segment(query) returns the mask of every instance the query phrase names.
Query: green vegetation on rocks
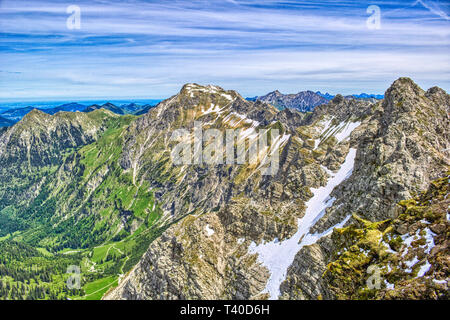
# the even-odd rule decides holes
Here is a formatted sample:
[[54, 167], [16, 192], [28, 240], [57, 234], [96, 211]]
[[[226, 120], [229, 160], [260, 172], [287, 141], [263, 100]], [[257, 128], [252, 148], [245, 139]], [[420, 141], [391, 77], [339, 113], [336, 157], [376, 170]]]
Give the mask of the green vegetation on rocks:
[[[398, 218], [377, 222], [366, 221], [354, 215], [356, 222], [348, 227], [334, 230], [333, 236], [339, 249], [334, 255], [333, 261], [328, 264], [324, 275], [337, 299], [448, 299], [449, 251], [450, 225], [447, 215], [450, 202], [448, 198], [450, 171], [443, 177], [431, 182], [429, 188], [412, 199], [400, 201], [398, 205]], [[374, 270], [379, 270], [378, 280], [374, 277]], [[377, 286], [375, 280], [379, 281]]]

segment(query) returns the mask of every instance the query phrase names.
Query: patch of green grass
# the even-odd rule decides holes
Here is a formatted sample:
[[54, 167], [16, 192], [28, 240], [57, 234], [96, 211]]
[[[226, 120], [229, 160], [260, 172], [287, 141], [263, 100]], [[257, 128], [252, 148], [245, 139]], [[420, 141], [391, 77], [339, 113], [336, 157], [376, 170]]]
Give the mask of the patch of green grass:
[[102, 278], [86, 284], [82, 287], [86, 295], [82, 297], [73, 297], [73, 299], [80, 300], [100, 300], [107, 291], [112, 287], [118, 285], [118, 276], [110, 276], [108, 277]]

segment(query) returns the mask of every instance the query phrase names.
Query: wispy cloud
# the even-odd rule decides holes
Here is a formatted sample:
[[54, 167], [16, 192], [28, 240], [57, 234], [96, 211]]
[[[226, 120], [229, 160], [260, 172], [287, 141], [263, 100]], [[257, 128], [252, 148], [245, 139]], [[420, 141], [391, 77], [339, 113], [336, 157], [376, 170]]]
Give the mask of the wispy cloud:
[[432, 13], [448, 21], [449, 19], [449, 17], [446, 12], [444, 12], [441, 6], [440, 1], [433, 1], [421, 0], [417, 0], [415, 4], [419, 4], [426, 8], [427, 9]]
[[152, 98], [165, 97], [174, 93], [186, 82], [214, 83], [238, 90], [245, 95], [261, 94], [277, 88], [285, 92], [295, 92], [305, 89], [316, 89], [347, 93], [362, 91], [382, 92], [395, 78], [404, 75], [413, 77], [423, 86], [439, 85], [448, 90], [450, 86], [450, 61], [448, 54], [450, 47], [450, 31], [447, 13], [450, 7], [449, 2], [427, 1], [376, 1], [381, 9], [382, 29], [370, 31], [365, 24], [368, 17], [366, 10], [372, 1], [274, 1], [270, 0], [194, 1], [76, 1], [81, 9], [81, 30], [66, 29], [66, 7], [74, 3], [63, 1], [6, 1], [0, 2], [0, 59], [4, 72], [0, 73], [0, 98], [12, 98], [81, 96], [147, 97]]

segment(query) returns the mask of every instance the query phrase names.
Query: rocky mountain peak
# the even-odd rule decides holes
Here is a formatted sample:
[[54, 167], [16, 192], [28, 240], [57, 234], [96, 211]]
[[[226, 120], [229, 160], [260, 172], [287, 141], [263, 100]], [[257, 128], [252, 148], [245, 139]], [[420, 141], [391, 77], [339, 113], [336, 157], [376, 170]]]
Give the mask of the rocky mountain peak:
[[426, 97], [438, 104], [450, 106], [450, 95], [444, 90], [440, 88], [435, 86], [435, 87], [430, 88], [425, 94]]
[[207, 85], [202, 85], [195, 83], [186, 83], [182, 88], [179, 93], [179, 95], [186, 95], [191, 96], [192, 94], [211, 93], [224, 92], [226, 91], [222, 88], [218, 86], [209, 84]]
[[271, 97], [269, 96], [275, 97], [279, 97], [283, 95], [279, 90], [274, 90], [276, 91], [271, 92], [266, 95], [266, 97]]
[[24, 116], [23, 120], [32, 119], [39, 117], [44, 117], [49, 116], [49, 115], [42, 111], [36, 108], [33, 108], [29, 113]]
[[386, 92], [384, 101], [383, 105], [385, 109], [389, 112], [393, 111], [408, 112], [413, 111], [416, 105], [417, 101], [420, 97], [425, 95], [425, 92], [413, 81], [409, 78], [403, 77], [405, 78], [400, 78], [394, 82]]
[[164, 101], [150, 111], [146, 116], [146, 120], [139, 120], [143, 122], [148, 120], [159, 126], [164, 127], [171, 125], [190, 127], [194, 120], [209, 122], [223, 119], [231, 112], [260, 121], [276, 114], [276, 109], [260, 101], [254, 102], [246, 101], [238, 92], [231, 90], [225, 90], [219, 86], [211, 85], [204, 86], [193, 83], [188, 83], [181, 89], [179, 93]]
[[400, 78], [393, 83], [390, 88], [386, 91], [382, 106], [384, 112], [382, 118], [384, 123], [392, 123], [394, 119], [405, 118], [410, 123], [416, 123], [418, 126], [432, 128], [440, 126], [434, 119], [441, 119], [443, 115], [447, 117], [450, 104], [450, 96], [443, 90], [437, 87], [433, 87], [426, 92], [418, 86], [415, 82], [408, 78]]
[[44, 128], [48, 126], [48, 122], [52, 120], [52, 116], [38, 109], [33, 109], [28, 113], [17, 123], [15, 127], [14, 127], [16, 131], [18, 131], [22, 129], [29, 131], [34, 131], [39, 129], [40, 128]]
[[392, 83], [392, 84], [388, 90], [398, 89], [402, 89], [408, 88], [417, 92], [423, 92], [423, 91], [411, 78], [407, 77], [400, 77]]
[[345, 101], [345, 99], [341, 94], [337, 94], [331, 101], [333, 102], [331, 103], [338, 104], [339, 104]]
[[436, 86], [433, 87], [427, 90], [426, 94], [429, 95], [447, 95], [446, 91]]

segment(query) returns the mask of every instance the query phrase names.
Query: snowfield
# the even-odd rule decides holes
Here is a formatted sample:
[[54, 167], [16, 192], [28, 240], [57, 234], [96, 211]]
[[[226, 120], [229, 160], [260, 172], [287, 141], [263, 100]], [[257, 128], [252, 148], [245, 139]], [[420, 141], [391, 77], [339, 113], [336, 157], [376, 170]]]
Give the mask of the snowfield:
[[335, 137], [338, 141], [339, 143], [349, 138], [351, 133], [362, 123], [360, 122], [355, 122], [351, 123], [348, 123], [343, 125], [343, 129], [335, 135]]
[[249, 248], [249, 253], [258, 253], [258, 260], [269, 269], [271, 275], [264, 291], [270, 293], [270, 299], [277, 299], [280, 293], [279, 286], [286, 277], [287, 269], [292, 263], [297, 253], [302, 247], [316, 243], [322, 237], [331, 233], [334, 228], [343, 226], [351, 216], [348, 216], [340, 223], [320, 234], [311, 234], [310, 229], [323, 217], [328, 207], [332, 206], [335, 199], [330, 197], [330, 195], [334, 188], [351, 176], [353, 170], [356, 153], [356, 149], [350, 149], [344, 163], [336, 174], [331, 173], [331, 177], [328, 181], [326, 186], [311, 190], [314, 195], [306, 204], [306, 211], [304, 217], [298, 220], [298, 230], [291, 238], [280, 242], [277, 238], [271, 242], [258, 245], [252, 242]]

